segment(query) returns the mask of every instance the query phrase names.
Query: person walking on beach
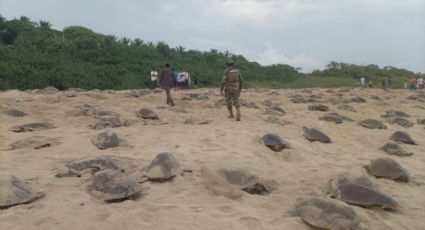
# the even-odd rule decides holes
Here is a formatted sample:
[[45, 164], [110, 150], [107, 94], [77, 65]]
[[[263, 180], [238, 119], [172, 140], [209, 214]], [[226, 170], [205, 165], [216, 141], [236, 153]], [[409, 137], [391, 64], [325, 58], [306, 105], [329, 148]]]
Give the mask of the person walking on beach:
[[417, 81], [415, 77], [412, 77], [411, 81], [410, 82], [410, 90], [416, 90], [417, 88]]
[[365, 86], [365, 79], [366, 78], [362, 77], [360, 79], [360, 84], [363, 89]]
[[227, 106], [229, 113], [229, 118], [234, 118], [233, 110], [232, 105], [236, 108], [236, 121], [241, 121], [241, 115], [239, 102], [239, 98], [242, 87], [243, 80], [240, 71], [234, 67], [234, 63], [232, 60], [228, 60], [225, 64], [225, 69], [222, 80], [220, 90], [220, 94], [223, 95], [223, 90], [226, 101]]
[[393, 86], [393, 80], [391, 76], [388, 78], [388, 82], [387, 86], [388, 88], [392, 88]]
[[152, 67], [151, 74], [150, 72], [151, 80], [151, 88], [152, 90], [158, 87], [158, 72], [156, 71], [156, 67]]
[[419, 89], [423, 89], [424, 87], [424, 79], [420, 76], [417, 81], [417, 88]]
[[173, 70], [171, 69], [171, 65], [167, 63], [166, 65], [165, 63], [165, 68], [161, 70], [159, 77], [159, 83], [162, 88], [164, 88], [164, 89], [166, 93], [166, 103], [169, 105], [174, 106], [175, 104], [173, 99], [171, 96], [171, 91], [170, 93], [171, 88], [175, 86], [176, 85], [176, 81], [175, 79]]

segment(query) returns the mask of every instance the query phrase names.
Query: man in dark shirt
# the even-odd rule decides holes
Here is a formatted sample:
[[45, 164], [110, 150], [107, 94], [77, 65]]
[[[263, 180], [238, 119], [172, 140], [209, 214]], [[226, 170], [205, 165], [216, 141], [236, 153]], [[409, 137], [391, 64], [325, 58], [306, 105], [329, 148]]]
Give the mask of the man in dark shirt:
[[171, 96], [170, 89], [176, 85], [176, 82], [174, 77], [174, 73], [169, 63], [165, 64], [165, 68], [161, 70], [159, 77], [159, 83], [161, 87], [165, 89], [167, 100], [166, 98], [166, 103], [172, 106], [176, 105], [175, 104]]

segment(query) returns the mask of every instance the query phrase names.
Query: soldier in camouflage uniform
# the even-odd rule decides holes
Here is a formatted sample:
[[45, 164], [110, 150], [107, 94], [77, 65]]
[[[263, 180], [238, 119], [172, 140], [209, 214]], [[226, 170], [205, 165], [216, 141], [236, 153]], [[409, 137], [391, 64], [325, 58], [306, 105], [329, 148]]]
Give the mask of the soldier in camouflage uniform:
[[223, 96], [223, 89], [226, 100], [227, 107], [229, 111], [229, 118], [234, 118], [232, 107], [232, 103], [236, 110], [236, 121], [240, 121], [241, 119], [240, 107], [239, 102], [239, 98], [242, 87], [242, 77], [240, 72], [234, 65], [233, 61], [228, 60], [225, 65], [225, 69], [221, 84], [220, 91]]

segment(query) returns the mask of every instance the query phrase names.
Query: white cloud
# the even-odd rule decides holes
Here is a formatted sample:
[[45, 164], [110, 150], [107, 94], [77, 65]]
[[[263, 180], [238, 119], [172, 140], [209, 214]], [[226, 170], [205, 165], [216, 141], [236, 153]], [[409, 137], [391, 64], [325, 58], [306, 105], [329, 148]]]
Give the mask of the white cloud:
[[301, 53], [291, 58], [280, 52], [277, 48], [273, 47], [271, 43], [266, 43], [267, 49], [258, 55], [258, 62], [263, 65], [280, 64], [286, 64], [290, 65], [294, 67], [298, 67], [302, 68], [302, 72], [310, 72], [316, 69], [323, 69], [325, 65], [325, 62], [309, 57]]

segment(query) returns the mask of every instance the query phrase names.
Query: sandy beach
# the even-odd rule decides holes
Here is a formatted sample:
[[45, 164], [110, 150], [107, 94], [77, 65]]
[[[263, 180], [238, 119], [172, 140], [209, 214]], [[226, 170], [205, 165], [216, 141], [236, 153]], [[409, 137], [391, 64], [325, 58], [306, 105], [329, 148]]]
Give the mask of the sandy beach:
[[[329, 181], [346, 171], [366, 174], [377, 188], [397, 201], [399, 205], [395, 211], [386, 211], [379, 208], [368, 209], [357, 206], [351, 206], [360, 217], [364, 229], [408, 229], [412, 230], [425, 229], [425, 132], [424, 125], [418, 124], [417, 119], [425, 119], [425, 91], [413, 92], [406, 90], [356, 89], [314, 89], [301, 90], [246, 89], [242, 93], [242, 122], [227, 118], [227, 110], [217, 89], [197, 89], [172, 92], [177, 106], [166, 106], [164, 92], [138, 91], [63, 91], [45, 90], [21, 91], [13, 90], [0, 92], [0, 173], [14, 175], [24, 180], [33, 187], [43, 192], [45, 196], [33, 202], [0, 210], [0, 230], [60, 230], [171, 229], [312, 229], [294, 213], [297, 200], [308, 196], [327, 196]], [[111, 203], [104, 202], [90, 195], [86, 188], [92, 177], [88, 174], [78, 177], [56, 178], [56, 174], [67, 170], [66, 165], [77, 160], [104, 155], [115, 157], [132, 169], [131, 177], [138, 177], [155, 156], [162, 152], [172, 153], [186, 171], [170, 181], [141, 183], [141, 196], [137, 199]], [[243, 169], [273, 184], [271, 193], [266, 195], [253, 195], [246, 193], [237, 198], [214, 194], [206, 185], [200, 171], [203, 167]], [[124, 124], [119, 127], [105, 129], [117, 134], [121, 146], [102, 150], [93, 145], [90, 138], [102, 131], [91, 128], [100, 118], [87, 115], [87, 109], [95, 107], [112, 112]], [[366, 172], [362, 167], [378, 157], [389, 157], [395, 160], [410, 173], [409, 182], [401, 182], [382, 178], [378, 179]], [[398, 130], [408, 132], [418, 145], [401, 145], [414, 154], [408, 158], [390, 155], [380, 149], [389, 139], [392, 133]], [[29, 148], [8, 149], [11, 143], [32, 136], [52, 138], [51, 146], [38, 149]], [[267, 133], [277, 133], [290, 144], [290, 148], [275, 152], [264, 146], [260, 139]], [[392, 123], [380, 116], [390, 109], [402, 111], [410, 115], [406, 119], [415, 124], [407, 128]], [[309, 142], [303, 135], [303, 126], [320, 129], [332, 139], [332, 143]], [[48, 129], [29, 132], [13, 132], [9, 128], [33, 122], [45, 122], [53, 126]], [[318, 119], [324, 115], [334, 111], [355, 121], [338, 124]], [[388, 129], [368, 129], [356, 123], [364, 119], [377, 119], [385, 124]], [[149, 120], [138, 118], [136, 114], [142, 108], [149, 108], [159, 115], [159, 120]], [[27, 114], [22, 117], [15, 117], [4, 114], [9, 109], [19, 109]], [[321, 104], [330, 108], [327, 112], [308, 110], [308, 105]], [[350, 104], [357, 112], [338, 109], [340, 104]], [[285, 112], [268, 111], [270, 104], [281, 107]], [[307, 103], [294, 103], [294, 98], [303, 98]], [[364, 98], [367, 102], [354, 102], [352, 98]]]

